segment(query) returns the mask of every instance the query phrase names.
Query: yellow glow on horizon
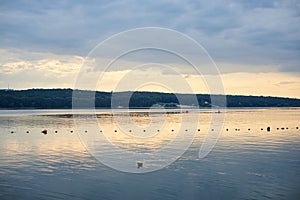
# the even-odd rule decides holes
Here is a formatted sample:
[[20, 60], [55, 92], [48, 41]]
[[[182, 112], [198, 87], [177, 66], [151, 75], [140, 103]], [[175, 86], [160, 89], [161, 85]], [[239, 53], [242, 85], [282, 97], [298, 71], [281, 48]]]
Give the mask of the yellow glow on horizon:
[[[270, 96], [275, 96], [296, 98], [300, 98], [300, 78], [296, 75], [288, 73], [277, 73], [273, 72], [267, 73], [257, 73], [240, 72], [236, 73], [232, 73], [222, 74], [221, 77], [223, 84], [225, 94], [240, 95]], [[210, 75], [201, 76], [199, 75], [189, 75], [185, 77], [185, 79], [192, 89], [194, 93], [203, 93], [210, 94], [210, 92], [206, 85], [205, 79], [213, 77]], [[117, 86], [118, 82], [129, 71], [118, 71], [116, 72], [106, 72], [101, 87], [99, 87], [100, 90], [109, 91], [114, 91], [115, 87]], [[155, 84], [155, 76], [153, 76], [153, 83], [146, 84], [138, 88], [139, 91], [171, 92], [171, 88], [165, 87], [159, 84]], [[182, 93], [186, 93], [186, 91], [179, 91]], [[144, 77], [139, 77], [142, 79]]]

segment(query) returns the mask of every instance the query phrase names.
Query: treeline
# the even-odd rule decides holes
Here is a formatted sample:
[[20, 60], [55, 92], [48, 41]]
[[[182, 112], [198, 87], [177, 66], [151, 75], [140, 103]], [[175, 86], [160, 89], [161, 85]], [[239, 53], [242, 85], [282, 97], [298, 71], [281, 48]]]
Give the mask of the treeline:
[[[219, 95], [197, 94], [196, 96], [189, 94], [177, 94], [153, 92], [119, 92], [115, 93], [107, 92], [96, 92], [94, 96], [91, 91], [75, 90], [75, 94], [80, 94], [74, 96], [75, 101], [79, 103], [80, 97], [83, 102], [92, 100], [95, 104], [95, 108], [110, 108], [113, 104], [113, 107], [123, 107], [138, 108], [147, 108], [155, 106], [161, 106], [173, 108], [177, 107], [181, 104], [188, 106], [211, 107], [223, 106], [232, 107], [300, 107], [300, 99], [285, 98], [277, 97], [250, 96], [232, 95], [223, 96]], [[30, 89], [28, 90], [0, 90], [0, 109], [24, 109], [28, 108], [49, 109], [67, 109], [72, 108], [73, 89]], [[218, 104], [218, 101], [222, 103], [224, 98], [226, 101], [226, 105]], [[213, 104], [211, 103], [211, 99], [213, 99]]]

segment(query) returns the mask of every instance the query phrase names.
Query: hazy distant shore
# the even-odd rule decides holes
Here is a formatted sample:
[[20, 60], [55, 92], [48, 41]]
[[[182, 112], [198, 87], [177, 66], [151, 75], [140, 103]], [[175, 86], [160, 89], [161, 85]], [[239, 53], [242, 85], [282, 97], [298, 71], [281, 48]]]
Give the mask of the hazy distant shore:
[[[181, 108], [188, 109], [201, 108], [199, 109], [214, 108], [216, 109], [224, 107], [231, 108], [257, 108], [296, 107], [300, 107], [300, 99], [291, 98], [256, 96], [232, 95], [218, 95], [196, 94], [198, 105], [196, 105], [191, 101], [188, 100], [196, 97], [192, 94], [174, 94], [170, 93], [148, 92], [114, 92], [113, 96], [119, 100], [120, 104], [115, 104], [114, 108], [146, 109], [150, 108], [163, 108], [176, 109]], [[71, 109], [72, 105], [73, 89], [30, 89], [28, 90], [0, 90], [0, 109], [60, 109]], [[111, 109], [111, 104], [112, 92], [95, 92], [80, 90], [76, 90], [77, 94], [79, 92], [85, 93], [90, 95], [95, 94], [90, 97], [82, 100], [87, 101], [94, 100], [96, 109]], [[211, 95], [215, 98], [222, 98], [226, 100], [226, 105], [215, 105], [211, 103]], [[187, 100], [184, 105], [180, 105], [178, 98], [183, 98]], [[123, 104], [125, 103], [124, 98], [130, 98], [129, 105]]]

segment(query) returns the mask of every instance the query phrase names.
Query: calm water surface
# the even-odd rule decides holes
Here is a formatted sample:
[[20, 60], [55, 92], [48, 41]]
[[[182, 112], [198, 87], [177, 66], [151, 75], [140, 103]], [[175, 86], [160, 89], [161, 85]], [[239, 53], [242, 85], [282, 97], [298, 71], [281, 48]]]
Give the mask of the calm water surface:
[[[0, 199], [168, 199], [300, 199], [300, 109], [296, 108], [286, 109], [249, 109], [227, 110], [223, 129], [217, 144], [212, 151], [203, 159], [198, 158], [199, 149], [209, 128], [211, 111], [207, 110], [200, 110], [187, 113], [177, 113], [165, 114], [157, 112], [150, 116], [145, 110], [131, 111], [130, 118], [141, 130], [154, 131], [148, 126], [151, 122], [155, 124], [165, 119], [169, 121], [154, 139], [130, 140], [128, 135], [122, 134], [122, 130], [118, 130], [118, 135], [114, 131], [117, 127], [110, 112], [106, 110], [97, 110], [97, 119], [103, 126], [113, 144], [134, 151], [150, 151], [160, 148], [171, 140], [174, 135], [171, 130], [180, 127], [180, 117], [185, 114], [193, 120], [195, 115], [200, 112], [199, 129], [193, 143], [187, 151], [175, 162], [161, 170], [144, 174], [133, 174], [116, 171], [100, 163], [84, 148], [77, 134], [88, 134], [92, 135], [101, 131], [91, 128], [86, 112], [82, 111], [78, 113], [86, 121], [80, 126], [87, 129], [75, 129], [71, 111], [65, 110], [0, 111]], [[124, 121], [123, 128], [127, 131], [131, 130], [133, 134], [142, 134], [140, 130], [134, 129]], [[48, 130], [47, 136], [40, 132], [44, 129]], [[268, 126], [272, 128], [270, 132], [266, 130]], [[123, 115], [120, 111], [121, 122]]]

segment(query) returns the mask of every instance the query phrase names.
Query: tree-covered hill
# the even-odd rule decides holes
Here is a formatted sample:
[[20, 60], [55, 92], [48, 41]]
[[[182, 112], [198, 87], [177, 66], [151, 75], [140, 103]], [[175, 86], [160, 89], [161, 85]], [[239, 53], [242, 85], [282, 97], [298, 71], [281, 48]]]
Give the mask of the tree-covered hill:
[[[27, 90], [0, 90], [0, 109], [23, 109], [30, 108], [49, 109], [53, 108], [57, 109], [66, 108], [72, 108], [72, 99], [73, 89], [31, 89]], [[126, 101], [124, 105], [124, 100], [130, 96], [129, 107], [134, 108], [148, 108], [157, 105], [174, 108], [179, 106], [179, 102], [177, 98], [185, 99], [185, 106], [195, 106], [193, 100], [193, 95], [187, 94], [177, 94], [153, 92], [134, 92], [133, 94], [130, 92], [120, 92], [118, 93], [113, 93], [114, 101], [115, 102], [114, 106], [127, 107]], [[300, 99], [285, 98], [277, 97], [250, 96], [232, 95], [222, 96], [214, 95], [215, 98], [226, 98], [227, 107], [300, 107]], [[95, 92], [95, 106], [98, 108], [111, 108], [111, 101], [112, 93], [108, 92]], [[198, 94], [197, 97], [199, 107], [211, 107], [211, 95], [205, 94]], [[76, 92], [81, 92], [89, 94], [92, 92], [76, 90]], [[82, 95], [86, 98], [90, 97]], [[212, 106], [218, 106], [217, 104]]]

